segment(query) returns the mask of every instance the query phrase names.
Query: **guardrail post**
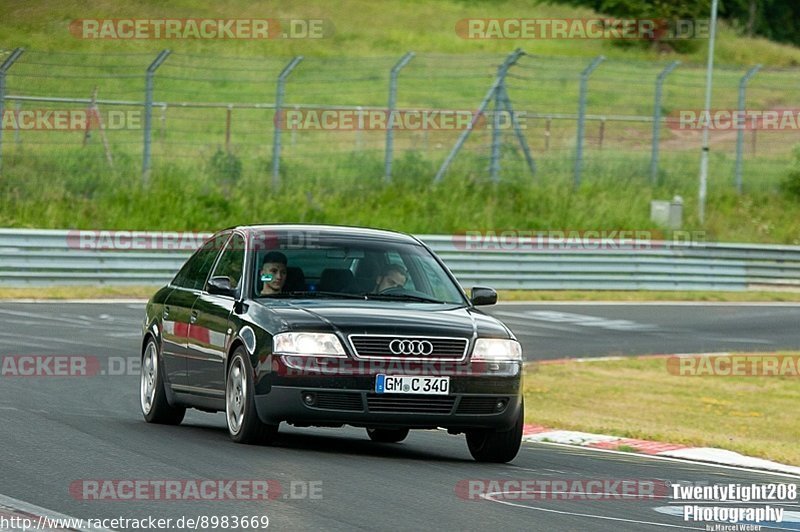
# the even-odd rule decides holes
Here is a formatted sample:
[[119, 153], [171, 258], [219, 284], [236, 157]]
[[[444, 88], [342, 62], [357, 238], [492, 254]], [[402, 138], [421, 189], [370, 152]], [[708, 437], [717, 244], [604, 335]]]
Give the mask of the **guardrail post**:
[[385, 153], [385, 181], [390, 183], [391, 179], [393, 152], [393, 144], [394, 130], [393, 132], [394, 120], [393, 114], [396, 105], [397, 87], [397, 82], [399, 71], [408, 64], [415, 54], [409, 51], [397, 62], [391, 70], [390, 79], [388, 106], [387, 110], [388, 114]]
[[146, 73], [145, 94], [145, 103], [143, 160], [142, 175], [143, 184], [147, 186], [150, 177], [151, 161], [152, 116], [153, 94], [153, 79], [155, 72], [171, 53], [171, 50], [166, 49], [161, 51], [147, 69]]
[[504, 62], [498, 69], [498, 73], [491, 87], [487, 92], [472, 120], [465, 130], [462, 132], [453, 148], [437, 172], [434, 178], [435, 183], [440, 182], [455, 157], [467, 139], [477, 121], [485, 112], [486, 108], [498, 89], [503, 86], [508, 69], [516, 63], [521, 56], [526, 54], [523, 50], [518, 48], [507, 56]]
[[272, 183], [273, 189], [277, 188], [280, 182], [279, 177], [280, 162], [282, 122], [283, 118], [281, 115], [285, 90], [286, 79], [298, 64], [303, 60], [303, 56], [296, 56], [286, 65], [279, 75], [277, 83], [275, 107], [274, 133], [273, 142], [272, 165]]
[[586, 101], [588, 88], [588, 79], [591, 74], [605, 58], [602, 55], [595, 58], [582, 72], [580, 76], [580, 87], [576, 147], [576, 155], [574, 173], [574, 188], [580, 187], [583, 159], [583, 149], [585, 122]]
[[672, 72], [676, 67], [680, 65], [681, 61], [673, 61], [660, 72], [656, 79], [653, 120], [652, 145], [650, 171], [650, 179], [651, 185], [655, 185], [657, 181], [660, 145], [661, 107], [664, 80], [668, 74]]
[[[744, 131], [744, 122], [736, 122], [737, 132], [736, 156], [735, 171], [735, 178], [737, 193], [742, 194], [743, 153]], [[745, 75], [740, 80], [738, 94], [738, 120], [744, 121], [746, 86], [748, 81], [761, 69], [762, 65], [758, 64], [749, 69]]]
[[[3, 121], [5, 109], [5, 98], [6, 78], [6, 74], [10, 67], [14, 64], [24, 51], [24, 48], [16, 48], [0, 65], [0, 123]], [[0, 176], [2, 173], [2, 141], [3, 127], [0, 125]]]

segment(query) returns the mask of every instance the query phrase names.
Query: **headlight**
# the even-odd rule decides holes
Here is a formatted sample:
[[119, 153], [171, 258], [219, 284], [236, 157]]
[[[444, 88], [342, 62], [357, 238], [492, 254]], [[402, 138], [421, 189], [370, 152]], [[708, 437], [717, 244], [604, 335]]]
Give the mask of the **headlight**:
[[522, 361], [522, 351], [521, 346], [517, 341], [509, 339], [478, 339], [475, 344], [472, 356], [472, 361], [491, 361], [495, 362], [504, 361]]
[[344, 350], [337, 336], [329, 333], [319, 333], [289, 332], [275, 335], [273, 339], [274, 344], [274, 353], [291, 355], [312, 356], [346, 357]]

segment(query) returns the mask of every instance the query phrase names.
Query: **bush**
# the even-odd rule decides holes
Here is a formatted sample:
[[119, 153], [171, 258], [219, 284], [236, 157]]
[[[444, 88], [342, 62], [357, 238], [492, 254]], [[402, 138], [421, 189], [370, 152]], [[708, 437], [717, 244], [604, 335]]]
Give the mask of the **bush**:
[[794, 147], [794, 155], [795, 159], [792, 167], [781, 183], [781, 188], [784, 194], [788, 197], [795, 200], [800, 200], [800, 144]]
[[241, 159], [232, 153], [228, 153], [218, 148], [209, 161], [208, 166], [208, 173], [216, 183], [220, 184], [227, 191], [238, 183], [242, 174], [242, 164]]

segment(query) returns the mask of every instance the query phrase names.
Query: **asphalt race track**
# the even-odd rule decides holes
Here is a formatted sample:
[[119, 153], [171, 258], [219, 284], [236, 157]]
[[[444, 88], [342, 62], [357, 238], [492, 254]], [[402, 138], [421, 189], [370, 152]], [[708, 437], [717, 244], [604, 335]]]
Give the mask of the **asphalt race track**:
[[660, 302], [652, 304], [584, 304], [506, 304], [488, 308], [488, 312], [505, 322], [514, 332], [522, 344], [527, 360], [571, 357], [670, 353], [702, 353], [731, 351], [762, 352], [800, 348], [800, 304], [765, 304], [667, 303]]
[[[0, 351], [6, 371], [0, 379], [0, 414], [2, 450], [0, 485], [0, 518], [19, 501], [78, 518], [173, 519], [207, 516], [268, 516], [270, 528], [344, 530], [655, 530], [673, 527], [706, 530], [707, 521], [683, 521], [683, 505], [672, 499], [671, 489], [657, 489], [654, 497], [613, 492], [601, 497], [562, 497], [555, 487], [543, 494], [526, 488], [533, 480], [544, 486], [598, 480], [614, 491], [615, 481], [634, 481], [636, 486], [666, 486], [665, 482], [714, 484], [798, 482], [798, 478], [701, 464], [545, 444], [526, 444], [511, 465], [485, 465], [472, 462], [462, 436], [451, 436], [441, 431], [417, 431], [401, 444], [373, 444], [360, 429], [301, 429], [284, 426], [274, 447], [240, 446], [229, 442], [223, 415], [189, 411], [181, 427], [147, 425], [139, 413], [137, 360], [143, 304], [4, 303], [0, 305]], [[644, 352], [800, 349], [799, 306], [499, 305], [490, 311], [507, 322], [523, 342], [528, 359]], [[269, 480], [269, 500], [248, 500], [244, 495], [222, 500], [168, 500], [149, 491], [127, 500], [94, 500], [86, 485], [114, 485], [112, 481], [135, 481], [140, 487], [181, 480], [183, 486], [205, 480], [245, 482]], [[7, 357], [15, 355], [82, 355], [93, 361], [86, 376], [48, 376], [46, 367], [33, 377], [8, 375]], [[781, 529], [800, 530], [800, 506], [774, 503], [786, 512]]]

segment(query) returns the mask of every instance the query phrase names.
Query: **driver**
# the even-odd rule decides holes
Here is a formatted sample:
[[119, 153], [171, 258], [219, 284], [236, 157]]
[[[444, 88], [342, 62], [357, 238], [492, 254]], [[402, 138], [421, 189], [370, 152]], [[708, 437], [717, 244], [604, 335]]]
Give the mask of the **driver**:
[[260, 274], [260, 278], [263, 284], [260, 295], [266, 295], [280, 293], [282, 290], [286, 281], [287, 271], [287, 258], [283, 253], [276, 251], [270, 251], [264, 257]]
[[382, 270], [381, 275], [377, 276], [374, 292], [379, 293], [395, 288], [402, 288], [405, 284], [408, 277], [408, 272], [401, 264], [389, 264]]

